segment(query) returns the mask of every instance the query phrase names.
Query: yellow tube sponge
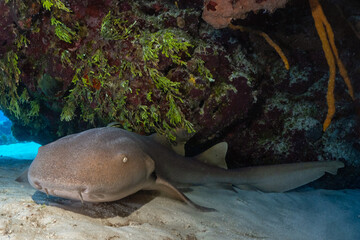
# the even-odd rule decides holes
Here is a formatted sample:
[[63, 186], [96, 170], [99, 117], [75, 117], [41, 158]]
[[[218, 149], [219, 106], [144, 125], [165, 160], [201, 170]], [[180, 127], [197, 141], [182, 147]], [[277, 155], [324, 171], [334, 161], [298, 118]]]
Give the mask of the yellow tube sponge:
[[344, 66], [339, 57], [337, 49], [335, 45], [334, 34], [330, 25], [328, 21], [325, 16], [321, 6], [318, 0], [309, 0], [310, 5], [313, 18], [314, 18], [315, 26], [322, 44], [323, 49], [327, 62], [329, 66], [329, 78], [327, 96], [328, 112], [325, 120], [323, 124], [323, 132], [328, 128], [335, 113], [335, 100], [334, 96], [335, 82], [336, 68], [336, 64], [338, 65], [340, 74], [343, 78], [348, 88], [350, 95], [354, 101], [354, 95], [352, 86], [346, 70]]
[[289, 70], [289, 64], [287, 59], [285, 55], [281, 49], [267, 34], [263, 32], [250, 29], [242, 26], [236, 25], [234, 25], [230, 23], [228, 26], [230, 29], [242, 31], [242, 32], [245, 31], [257, 34], [257, 35], [261, 36], [266, 40], [269, 45], [273, 47], [281, 58], [283, 62], [286, 69]]

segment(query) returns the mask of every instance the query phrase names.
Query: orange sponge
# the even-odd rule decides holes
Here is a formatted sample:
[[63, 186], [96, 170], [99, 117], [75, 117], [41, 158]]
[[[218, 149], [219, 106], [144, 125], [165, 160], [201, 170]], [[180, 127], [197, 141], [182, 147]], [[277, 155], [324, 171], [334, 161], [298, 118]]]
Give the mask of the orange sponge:
[[327, 116], [323, 124], [323, 132], [328, 128], [335, 113], [335, 100], [334, 96], [335, 82], [336, 68], [336, 64], [338, 65], [340, 74], [343, 78], [348, 88], [350, 97], [354, 100], [354, 95], [352, 86], [346, 70], [344, 66], [339, 57], [337, 49], [335, 45], [334, 34], [330, 25], [328, 21], [325, 16], [321, 6], [318, 0], [309, 0], [310, 5], [312, 14], [318, 34], [322, 43], [323, 50], [329, 67], [329, 78], [327, 96], [328, 111]]

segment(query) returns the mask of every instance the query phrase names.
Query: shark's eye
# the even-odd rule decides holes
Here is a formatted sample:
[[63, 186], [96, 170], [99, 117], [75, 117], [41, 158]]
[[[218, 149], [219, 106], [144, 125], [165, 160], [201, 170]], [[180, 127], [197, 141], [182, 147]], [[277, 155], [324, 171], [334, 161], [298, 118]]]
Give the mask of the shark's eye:
[[129, 160], [128, 159], [125, 155], [122, 160], [124, 164], [125, 163]]

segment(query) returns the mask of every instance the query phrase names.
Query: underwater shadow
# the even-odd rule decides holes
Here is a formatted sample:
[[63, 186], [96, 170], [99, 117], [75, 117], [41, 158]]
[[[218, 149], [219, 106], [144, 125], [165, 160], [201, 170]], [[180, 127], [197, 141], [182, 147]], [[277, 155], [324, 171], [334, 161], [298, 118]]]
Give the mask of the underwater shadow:
[[70, 211], [90, 217], [95, 218], [109, 218], [118, 216], [121, 217], [127, 217], [140, 208], [151, 201], [159, 195], [156, 191], [140, 191], [127, 197], [113, 202], [93, 203], [86, 202], [82, 203], [79, 201], [71, 200], [53, 196], [47, 196], [44, 192], [37, 191], [33, 194], [32, 198], [35, 203], [41, 205], [51, 206], [60, 208], [64, 210]]

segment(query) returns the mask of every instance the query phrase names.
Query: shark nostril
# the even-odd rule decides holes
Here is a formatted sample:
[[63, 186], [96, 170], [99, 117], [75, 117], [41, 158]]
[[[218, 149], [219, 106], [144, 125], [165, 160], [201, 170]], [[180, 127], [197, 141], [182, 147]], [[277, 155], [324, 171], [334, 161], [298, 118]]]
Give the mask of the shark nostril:
[[34, 184], [37, 189], [40, 190], [42, 189], [42, 187], [38, 181], [34, 181]]

